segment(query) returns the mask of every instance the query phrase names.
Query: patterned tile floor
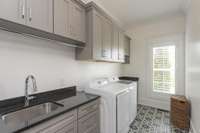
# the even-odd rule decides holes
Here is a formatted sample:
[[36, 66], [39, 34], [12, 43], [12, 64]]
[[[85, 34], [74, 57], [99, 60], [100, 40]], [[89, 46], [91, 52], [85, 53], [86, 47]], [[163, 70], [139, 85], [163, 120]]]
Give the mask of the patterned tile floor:
[[141, 105], [138, 105], [138, 115], [137, 115], [135, 120], [134, 121], [131, 125], [131, 127], [128, 133], [188, 133], [188, 132], [180, 130], [181, 129], [174, 128], [174, 127], [170, 125], [170, 121], [169, 112], [160, 110], [155, 108], [150, 107]]

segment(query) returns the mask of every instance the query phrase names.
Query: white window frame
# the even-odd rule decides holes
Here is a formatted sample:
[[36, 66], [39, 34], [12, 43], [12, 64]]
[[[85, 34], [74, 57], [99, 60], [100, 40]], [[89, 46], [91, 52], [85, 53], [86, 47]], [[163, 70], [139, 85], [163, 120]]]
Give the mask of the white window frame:
[[150, 98], [160, 100], [164, 100], [164, 101], [168, 100], [169, 102], [169, 99], [172, 94], [164, 93], [157, 92], [153, 91], [153, 48], [156, 47], [169, 46], [174, 45], [176, 50], [175, 51], [175, 94], [184, 95], [185, 93], [185, 83], [184, 79], [185, 75], [184, 73], [185, 65], [184, 57], [185, 59], [184, 40], [184, 36], [182, 35], [176, 35], [172, 36], [166, 36], [158, 37], [149, 41], [147, 41], [148, 46], [147, 49], [147, 58], [146, 56], [147, 62], [146, 68], [147, 82], [146, 87], [148, 88], [147, 92], [147, 96]]
[[[176, 54], [176, 45], [172, 43], [171, 44], [170, 46], [170, 42], [169, 45], [167, 44], [163, 46], [157, 46], [152, 48], [152, 54], [154, 52], [154, 48], [158, 48], [169, 47], [173, 47], [175, 51], [174, 50], [175, 53], [173, 54]], [[152, 78], [153, 76], [155, 71], [163, 71], [161, 72], [167, 71], [168, 73], [168, 71], [173, 72], [172, 71], [169, 71], [172, 69], [168, 70], [170, 69], [162, 68], [153, 68], [153, 65], [155, 64], [152, 64]], [[154, 89], [156, 88], [152, 88], [154, 92], [162, 93], [175, 94], [175, 92], [174, 92], [176, 87], [176, 85], [173, 91], [173, 93], [170, 89], [167, 93], [167, 90], [166, 92], [157, 90]], [[177, 66], [174, 66], [173, 70], [174, 74], [176, 74], [176, 72], [175, 72], [175, 67]], [[155, 55], [152, 55], [152, 62], [154, 63], [154, 57], [153, 56]], [[175, 84], [176, 82], [176, 78], [174, 77], [175, 82], [174, 80]], [[176, 63], [176, 59], [174, 59], [175, 61]], [[152, 81], [153, 83], [155, 82], [153, 81]], [[174, 75], [172, 75], [174, 76], [176, 76]]]

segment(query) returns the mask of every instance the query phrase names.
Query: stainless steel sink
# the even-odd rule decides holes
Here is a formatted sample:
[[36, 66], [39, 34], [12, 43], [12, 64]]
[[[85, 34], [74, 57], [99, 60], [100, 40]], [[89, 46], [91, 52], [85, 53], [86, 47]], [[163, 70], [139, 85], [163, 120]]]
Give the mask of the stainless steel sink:
[[46, 103], [34, 106], [24, 109], [14, 112], [3, 115], [1, 118], [6, 124], [17, 125], [15, 124], [21, 123], [28, 122], [28, 121], [33, 119], [55, 111], [60, 108], [62, 108], [62, 106], [58, 104], [49, 102], [47, 103]]

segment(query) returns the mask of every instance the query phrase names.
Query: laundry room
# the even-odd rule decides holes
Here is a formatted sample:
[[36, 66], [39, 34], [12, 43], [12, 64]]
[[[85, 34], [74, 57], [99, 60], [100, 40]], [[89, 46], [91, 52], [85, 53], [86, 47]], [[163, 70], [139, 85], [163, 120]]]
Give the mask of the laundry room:
[[0, 0], [0, 7], [0, 119], [0, 133], [200, 133], [200, 88], [200, 67], [200, 0], [93, 0]]

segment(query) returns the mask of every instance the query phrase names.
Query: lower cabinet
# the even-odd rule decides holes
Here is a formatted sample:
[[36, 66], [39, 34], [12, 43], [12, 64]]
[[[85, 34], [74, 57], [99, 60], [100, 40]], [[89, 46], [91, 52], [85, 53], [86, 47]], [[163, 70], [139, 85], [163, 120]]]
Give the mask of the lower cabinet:
[[100, 132], [99, 128], [100, 130], [99, 125], [99, 111], [97, 110], [89, 114], [78, 120], [78, 133], [98, 133]]
[[36, 126], [23, 132], [24, 133], [77, 133], [77, 112], [78, 111], [74, 110], [70, 112], [68, 112], [53, 119]]
[[50, 120], [40, 124], [27, 130], [22, 132], [23, 133], [100, 133], [100, 119], [99, 104], [99, 100], [97, 100], [82, 106], [78, 108]]

